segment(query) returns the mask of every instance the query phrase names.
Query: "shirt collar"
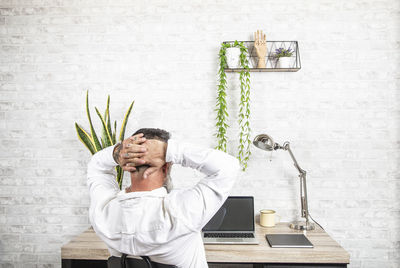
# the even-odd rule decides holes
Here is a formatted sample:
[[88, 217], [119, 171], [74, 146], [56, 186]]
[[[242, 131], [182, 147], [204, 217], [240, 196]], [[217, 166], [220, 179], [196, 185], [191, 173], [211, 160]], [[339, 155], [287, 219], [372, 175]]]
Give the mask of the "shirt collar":
[[155, 189], [151, 191], [139, 191], [126, 193], [125, 190], [120, 191], [117, 196], [120, 200], [128, 199], [132, 198], [136, 198], [144, 196], [149, 196], [162, 197], [168, 195], [167, 190], [163, 185], [162, 187]]

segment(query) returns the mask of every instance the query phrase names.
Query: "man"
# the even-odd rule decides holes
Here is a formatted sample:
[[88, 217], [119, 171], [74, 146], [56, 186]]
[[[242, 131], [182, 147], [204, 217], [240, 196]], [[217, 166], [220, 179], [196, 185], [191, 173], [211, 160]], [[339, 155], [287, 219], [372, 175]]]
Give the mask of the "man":
[[[107, 245], [111, 254], [119, 257], [122, 253], [138, 256], [149, 256], [152, 261], [184, 267], [191, 267], [195, 268], [208, 267], [201, 235], [201, 230], [223, 204], [233, 186], [239, 170], [239, 165], [237, 159], [223, 152], [211, 149], [204, 149], [185, 143], [181, 143], [169, 138], [169, 133], [159, 129], [141, 129], [118, 145], [109, 147], [95, 154], [88, 165], [88, 183], [91, 201], [89, 214], [92, 225], [96, 233]], [[192, 188], [167, 191], [169, 172], [172, 164], [177, 164], [198, 170], [206, 176]], [[115, 179], [114, 169], [118, 164], [125, 170], [131, 172], [131, 185], [121, 192]]]

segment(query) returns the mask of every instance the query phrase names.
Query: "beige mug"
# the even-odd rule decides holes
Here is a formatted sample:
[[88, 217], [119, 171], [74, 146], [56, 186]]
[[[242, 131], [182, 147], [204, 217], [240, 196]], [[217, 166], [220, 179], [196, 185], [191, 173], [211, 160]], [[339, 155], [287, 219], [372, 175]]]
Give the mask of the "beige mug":
[[[278, 223], [280, 220], [280, 216], [276, 214], [277, 213], [273, 210], [268, 209], [264, 209], [260, 211], [260, 225], [266, 227], [274, 227], [276, 223]], [[278, 218], [279, 218], [279, 220], [275, 219]]]

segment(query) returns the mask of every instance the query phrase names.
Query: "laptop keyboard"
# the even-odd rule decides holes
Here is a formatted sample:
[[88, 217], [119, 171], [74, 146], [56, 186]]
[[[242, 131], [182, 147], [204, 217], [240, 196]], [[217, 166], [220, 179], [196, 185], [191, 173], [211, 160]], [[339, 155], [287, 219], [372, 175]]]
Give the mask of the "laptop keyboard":
[[252, 233], [204, 233], [204, 237], [217, 238], [254, 238], [254, 234]]

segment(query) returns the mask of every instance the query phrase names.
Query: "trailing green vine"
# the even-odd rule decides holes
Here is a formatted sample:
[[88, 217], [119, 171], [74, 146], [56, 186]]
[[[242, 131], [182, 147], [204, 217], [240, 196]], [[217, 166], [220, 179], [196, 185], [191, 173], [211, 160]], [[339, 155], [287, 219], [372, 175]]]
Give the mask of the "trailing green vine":
[[242, 42], [235, 41], [233, 44], [229, 43], [222, 43], [219, 53], [220, 64], [218, 73], [219, 75], [219, 80], [217, 102], [216, 108], [217, 114], [216, 122], [218, 144], [215, 148], [226, 152], [227, 134], [227, 130], [228, 126], [227, 121], [228, 116], [226, 98], [227, 94], [226, 93], [227, 84], [226, 77], [225, 68], [227, 68], [226, 57], [226, 49], [230, 47], [236, 47], [240, 48], [240, 62], [242, 69], [240, 72], [240, 85], [241, 93], [238, 118], [240, 128], [238, 152], [238, 158], [244, 171], [247, 167], [247, 163], [251, 154], [250, 149], [250, 126], [249, 122], [250, 112], [250, 82], [249, 63], [247, 57], [247, 49]]
[[216, 134], [218, 142], [216, 149], [226, 152], [226, 146], [227, 140], [226, 131], [229, 126], [226, 124], [228, 116], [226, 98], [226, 85], [227, 87], [225, 68], [227, 67], [226, 58], [226, 48], [231, 47], [231, 45], [227, 43], [222, 43], [219, 53], [220, 64], [218, 73], [219, 75], [219, 80], [217, 102], [216, 108], [217, 114], [217, 121], [216, 125], [217, 129], [217, 134]]
[[240, 58], [241, 67], [244, 69], [240, 73], [240, 78], [241, 100], [239, 106], [239, 122], [240, 130], [239, 139], [239, 143], [238, 150], [239, 148], [238, 158], [242, 165], [244, 170], [246, 169], [249, 158], [251, 154], [250, 149], [251, 144], [250, 135], [250, 125], [249, 121], [250, 113], [250, 80], [249, 63], [247, 57], [247, 49], [242, 42], [239, 45], [241, 51]]

